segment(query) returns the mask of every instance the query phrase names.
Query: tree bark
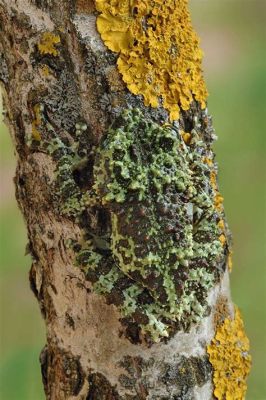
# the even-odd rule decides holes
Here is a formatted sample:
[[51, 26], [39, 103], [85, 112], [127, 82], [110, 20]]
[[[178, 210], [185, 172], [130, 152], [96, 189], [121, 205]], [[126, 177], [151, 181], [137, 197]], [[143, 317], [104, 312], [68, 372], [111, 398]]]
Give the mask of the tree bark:
[[[212, 146], [215, 135], [205, 102], [206, 94], [202, 78], [197, 40], [191, 27], [185, 0], [173, 1], [167, 10], [168, 1], [129, 1], [56, 0], [0, 0], [0, 78], [4, 91], [5, 116], [11, 132], [18, 158], [15, 182], [17, 199], [27, 225], [29, 242], [28, 249], [32, 256], [30, 285], [39, 303], [47, 328], [47, 343], [40, 356], [44, 388], [47, 399], [200, 399], [243, 399], [246, 388], [245, 380], [249, 369], [248, 343], [238, 311], [234, 309], [229, 292], [230, 238], [216, 179], [217, 171]], [[174, 28], [169, 22], [178, 10], [183, 10]], [[173, 78], [175, 65], [186, 70]], [[166, 33], [153, 39], [160, 26]], [[151, 22], [154, 17], [162, 22], [156, 26]], [[172, 44], [164, 54], [168, 38]], [[152, 11], [159, 9], [159, 17]]]

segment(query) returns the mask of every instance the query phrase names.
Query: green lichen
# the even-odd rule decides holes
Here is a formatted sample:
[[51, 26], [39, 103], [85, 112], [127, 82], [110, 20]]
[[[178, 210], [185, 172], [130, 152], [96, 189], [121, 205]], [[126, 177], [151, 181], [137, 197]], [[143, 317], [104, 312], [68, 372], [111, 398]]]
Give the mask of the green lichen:
[[[107, 302], [117, 306], [125, 323], [129, 322], [139, 326], [143, 334], [155, 341], [167, 336], [181, 325], [185, 326], [200, 321], [207, 311], [206, 298], [209, 290], [221, 273], [227, 251], [219, 239], [223, 231], [220, 222], [223, 218], [215, 206], [216, 192], [213, 187], [211, 179], [215, 166], [206, 160], [214, 159], [208, 144], [203, 141], [195, 129], [190, 132], [189, 143], [185, 143], [182, 132], [172, 126], [161, 126], [145, 118], [138, 109], [130, 109], [125, 111], [115, 120], [98, 147], [94, 162], [92, 186], [89, 190], [82, 190], [74, 179], [74, 171], [85, 162], [78, 154], [76, 145], [70, 146], [57, 139], [49, 146], [50, 152], [57, 160], [56, 184], [58, 193], [61, 200], [60, 212], [69, 217], [80, 218], [84, 211], [99, 207], [110, 216], [110, 227], [107, 233], [93, 232], [87, 227], [86, 237], [77, 255], [77, 264], [81, 267], [96, 293], [106, 296]], [[75, 128], [82, 134], [82, 127], [79, 123]]]
[[[179, 192], [184, 192], [188, 187], [193, 196], [193, 189], [190, 185], [190, 177], [185, 171], [187, 163], [182, 150], [182, 142], [178, 139], [176, 131], [168, 128], [161, 127], [157, 124], [150, 121], [146, 121], [138, 110], [130, 111], [124, 111], [123, 117], [125, 120], [123, 126], [110, 130], [104, 145], [101, 149], [101, 156], [100, 160], [95, 168], [95, 174], [97, 177], [95, 188], [102, 191], [102, 202], [106, 203], [114, 200], [119, 203], [125, 202], [127, 194], [129, 194], [133, 191], [138, 193], [137, 199], [141, 201], [148, 197], [151, 184], [156, 188], [158, 200], [163, 198], [163, 189], [165, 185], [171, 185], [176, 188]], [[134, 135], [136, 128], [144, 131], [142, 135]], [[105, 165], [106, 159], [108, 161], [109, 177]], [[102, 182], [108, 183], [104, 189]], [[151, 148], [154, 144], [155, 148]], [[175, 169], [178, 165], [179, 169]]]
[[139, 295], [141, 294], [143, 290], [140, 286], [136, 284], [129, 287], [123, 291], [123, 293], [124, 301], [122, 306], [121, 309], [123, 316], [129, 316], [133, 314], [137, 309], [139, 305], [137, 300]]
[[[100, 146], [94, 168], [95, 183], [93, 188], [102, 203], [111, 213], [111, 251], [117, 266], [122, 273], [129, 277], [151, 296], [152, 300], [138, 306], [139, 311], [148, 317], [149, 322], [142, 326], [142, 330], [149, 333], [154, 340], [159, 340], [160, 336], [168, 336], [168, 322], [161, 321], [180, 321], [186, 316], [187, 321], [198, 322], [206, 311], [206, 294], [215, 281], [215, 273], [211, 268], [215, 269], [224, 257], [224, 250], [219, 239], [221, 230], [216, 222], [220, 220], [214, 205], [215, 194], [210, 181], [210, 168], [203, 161], [206, 156], [210, 157], [210, 150], [202, 140], [191, 140], [191, 148], [187, 146], [178, 130], [147, 121], [138, 110], [127, 110], [115, 122]], [[120, 308], [126, 316], [133, 314], [131, 306], [127, 309], [128, 299]], [[136, 304], [135, 297], [131, 295], [130, 305]]]
[[107, 274], [103, 275], [100, 276], [98, 281], [95, 283], [94, 288], [95, 292], [101, 294], [110, 293], [114, 286], [116, 282], [119, 277], [119, 270], [114, 266]]
[[52, 155], [56, 156], [57, 160], [56, 183], [55, 185], [57, 189], [56, 194], [61, 201], [59, 203], [59, 208], [61, 213], [68, 216], [78, 216], [86, 207], [88, 197], [82, 193], [75, 181], [73, 174], [74, 170], [78, 169], [80, 164], [84, 163], [84, 158], [82, 158], [78, 155], [74, 146], [66, 146], [62, 140], [58, 138], [54, 138], [47, 147], [48, 152]]
[[77, 256], [76, 261], [77, 259], [77, 265], [82, 266], [82, 267], [85, 272], [89, 269], [95, 269], [96, 265], [98, 265], [100, 262], [102, 258], [101, 254], [98, 253], [94, 251], [93, 246], [88, 240], [86, 243], [86, 248], [80, 251]]
[[[136, 278], [139, 283], [153, 292], [154, 298], [165, 297], [164, 302], [168, 302], [170, 308], [175, 305], [174, 287], [165, 284], [166, 279], [170, 282], [173, 277], [172, 272], [178, 269], [179, 259], [183, 259], [192, 254], [192, 223], [191, 207], [189, 201], [195, 193], [187, 161], [182, 150], [183, 145], [176, 131], [158, 125], [142, 118], [141, 113], [137, 110], [133, 112], [129, 111], [124, 113], [123, 129], [120, 127], [110, 130], [96, 160], [94, 172], [96, 179], [94, 189], [104, 204], [111, 208], [112, 233], [111, 248], [121, 270], [132, 278]], [[174, 225], [178, 218], [180, 224], [191, 227], [189, 232], [187, 228], [183, 239], [176, 241], [173, 234], [176, 228]], [[187, 204], [181, 208], [181, 195], [187, 196]]]

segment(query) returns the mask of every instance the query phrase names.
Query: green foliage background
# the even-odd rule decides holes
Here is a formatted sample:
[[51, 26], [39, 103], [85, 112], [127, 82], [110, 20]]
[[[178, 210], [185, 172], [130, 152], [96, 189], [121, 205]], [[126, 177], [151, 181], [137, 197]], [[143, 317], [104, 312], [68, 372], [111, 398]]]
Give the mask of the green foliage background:
[[[225, 198], [225, 207], [228, 219], [234, 238], [234, 268], [231, 277], [233, 298], [242, 311], [248, 335], [250, 339], [253, 359], [253, 367], [249, 380], [247, 400], [266, 400], [265, 352], [266, 354], [265, 338], [266, 318], [265, 311], [265, 241], [266, 237], [265, 208], [265, 147], [266, 61], [264, 43], [266, 35], [264, 17], [266, 10], [266, 2], [262, 0], [190, 0], [194, 24], [201, 37], [202, 46], [205, 52], [205, 75], [210, 94], [208, 107], [214, 118], [214, 123], [219, 139], [215, 147], [220, 168], [219, 177], [221, 191]], [[15, 168], [15, 155], [6, 127], [0, 122], [1, 203], [0, 210], [1, 227], [0, 233], [1, 323], [1, 341], [0, 398], [7, 400], [44, 400], [38, 357], [45, 342], [45, 330], [36, 301], [29, 288], [28, 273], [30, 266], [30, 258], [25, 256], [26, 232], [21, 215], [16, 205], [12, 180]]]

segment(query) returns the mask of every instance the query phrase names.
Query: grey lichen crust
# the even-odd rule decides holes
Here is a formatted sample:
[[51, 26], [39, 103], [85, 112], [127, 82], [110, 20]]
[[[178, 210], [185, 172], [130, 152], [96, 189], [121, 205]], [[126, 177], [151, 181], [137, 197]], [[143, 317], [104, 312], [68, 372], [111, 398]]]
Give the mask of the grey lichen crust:
[[[119, 377], [119, 382], [123, 388], [130, 392], [135, 388], [139, 388], [138, 396], [130, 395], [125, 399], [136, 400], [146, 398], [147, 395], [146, 388], [150, 388], [152, 392], [147, 398], [154, 400], [164, 399], [165, 400], [173, 399], [178, 400], [195, 400], [194, 391], [196, 387], [202, 387], [207, 383], [211, 376], [212, 370], [207, 356], [195, 357], [187, 357], [181, 356], [177, 358], [176, 362], [172, 363], [162, 362], [159, 365], [152, 356], [148, 361], [139, 356], [135, 357], [128, 356], [123, 358], [118, 365], [125, 370], [125, 373]], [[156, 376], [157, 382], [156, 388], [153, 383]], [[140, 396], [144, 393], [146, 396]]]
[[[189, 134], [189, 141], [184, 139], [181, 131], [172, 125], [160, 125], [147, 119], [137, 108], [123, 111], [113, 123], [97, 148], [92, 175], [92, 184], [90, 190], [81, 190], [74, 177], [74, 172], [87, 162], [87, 156], [80, 158], [77, 145], [67, 146], [62, 142], [54, 141], [49, 148], [53, 156], [57, 155], [57, 188], [61, 203], [60, 209], [63, 214], [83, 219], [87, 208], [94, 209], [96, 214], [102, 213], [109, 229], [103, 229], [106, 235], [96, 234], [86, 226], [83, 244], [74, 244], [77, 253], [77, 264], [83, 269], [95, 292], [105, 296], [108, 303], [116, 305], [120, 310], [123, 324], [130, 330], [129, 336], [136, 338], [143, 334], [155, 342], [174, 333], [178, 328], [188, 328], [190, 324], [200, 321], [208, 312], [206, 299], [209, 289], [214, 286], [225, 265], [228, 248], [221, 242], [223, 214], [215, 205], [216, 191], [211, 178], [214, 172], [213, 154], [210, 149], [210, 145], [203, 141], [195, 129]], [[82, 131], [82, 126], [77, 125], [79, 135]]]

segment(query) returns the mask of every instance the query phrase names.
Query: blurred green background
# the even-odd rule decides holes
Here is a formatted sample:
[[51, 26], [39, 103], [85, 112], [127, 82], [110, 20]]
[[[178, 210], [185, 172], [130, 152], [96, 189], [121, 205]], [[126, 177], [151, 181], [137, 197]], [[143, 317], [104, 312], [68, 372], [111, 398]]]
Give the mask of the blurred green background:
[[[265, 206], [266, 202], [265, 189], [265, 163], [266, 75], [265, 26], [266, 0], [190, 0], [194, 25], [199, 33], [205, 54], [204, 65], [205, 75], [210, 95], [208, 108], [214, 119], [214, 123], [219, 139], [215, 146], [220, 169], [219, 176], [220, 188], [225, 198], [225, 207], [228, 219], [234, 238], [234, 268], [231, 277], [233, 298], [242, 311], [248, 335], [250, 339], [253, 359], [253, 367], [249, 380], [247, 400], [266, 400], [265, 341], [266, 315], [265, 311], [266, 299], [265, 251], [266, 235]], [[38, 356], [45, 342], [45, 330], [36, 301], [29, 288], [28, 273], [30, 266], [30, 257], [25, 257], [26, 233], [21, 214], [16, 205], [12, 178], [15, 170], [15, 155], [6, 127], [0, 121], [1, 203], [0, 211], [1, 225], [0, 235], [1, 321], [1, 343], [0, 398], [7, 400], [44, 400]]]

